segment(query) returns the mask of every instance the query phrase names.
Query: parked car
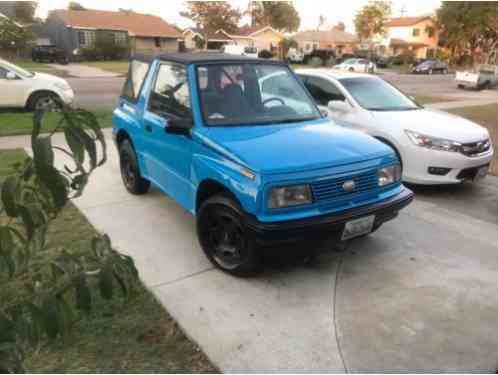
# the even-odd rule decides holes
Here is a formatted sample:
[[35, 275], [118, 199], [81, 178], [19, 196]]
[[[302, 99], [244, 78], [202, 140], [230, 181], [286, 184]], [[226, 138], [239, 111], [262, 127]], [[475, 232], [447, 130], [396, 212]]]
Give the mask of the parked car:
[[435, 73], [448, 74], [448, 65], [444, 62], [440, 60], [426, 60], [416, 65], [412, 69], [412, 73], [417, 74], [433, 74]]
[[355, 58], [357, 57], [353, 54], [345, 53], [346, 54], [342, 54], [337, 60], [337, 64], [339, 64], [349, 59]]
[[484, 127], [455, 115], [439, 111], [425, 109], [392, 85], [375, 76], [364, 74], [335, 73], [328, 70], [298, 70], [297, 72], [322, 110], [326, 111], [335, 122], [345, 127], [364, 131], [391, 146], [400, 158], [403, 169], [403, 181], [418, 184], [453, 184], [468, 180], [477, 180], [486, 176], [493, 154], [493, 149], [488, 131]]
[[250, 57], [257, 58], [259, 52], [257, 48], [255, 47], [244, 46], [238, 45], [233, 45], [229, 44], [224, 46], [223, 51], [224, 53], [234, 55], [242, 56], [246, 56]]
[[39, 45], [41, 46], [36, 46], [32, 48], [32, 60], [35, 62], [48, 62], [52, 63], [56, 62], [60, 64], [68, 64], [69, 60], [64, 50], [56, 47], [55, 45]]
[[287, 60], [292, 63], [302, 63], [304, 60], [304, 53], [296, 48], [290, 48], [287, 54]]
[[473, 70], [460, 71], [456, 72], [455, 80], [457, 84], [458, 88], [464, 88], [485, 89], [498, 85], [498, 45], [495, 50], [489, 53], [485, 64], [480, 64]]
[[28, 71], [5, 60], [0, 59], [0, 107], [16, 107], [25, 108], [30, 110], [45, 109], [53, 109], [56, 105], [57, 99], [66, 104], [72, 104], [74, 97], [74, 93], [67, 81], [59, 77], [43, 73], [37, 73]]
[[377, 69], [376, 64], [371, 61], [367, 59], [361, 58], [353, 58], [346, 60], [340, 64], [334, 66], [334, 69], [339, 70], [351, 72], [368, 73], [376, 73]]
[[377, 56], [375, 59], [375, 63], [378, 68], [387, 68], [390, 62], [390, 58], [386, 56]]
[[335, 64], [336, 58], [335, 50], [331, 49], [314, 49], [313, 51], [308, 54], [305, 54], [303, 62], [304, 64], [308, 64], [312, 59], [316, 57], [321, 59], [323, 66], [332, 64], [331, 65]]
[[124, 185], [131, 194], [145, 194], [153, 183], [196, 217], [197, 234], [202, 249], [213, 264], [226, 272], [243, 277], [258, 270], [260, 250], [266, 246], [327, 238], [345, 240], [370, 233], [387, 220], [393, 219], [398, 211], [412, 200], [413, 193], [401, 184], [399, 162], [392, 149], [371, 137], [356, 131], [333, 126], [330, 119], [324, 118], [303, 85], [284, 62], [219, 54], [183, 53], [133, 60], [118, 106], [113, 115], [113, 133], [119, 152], [121, 173]]

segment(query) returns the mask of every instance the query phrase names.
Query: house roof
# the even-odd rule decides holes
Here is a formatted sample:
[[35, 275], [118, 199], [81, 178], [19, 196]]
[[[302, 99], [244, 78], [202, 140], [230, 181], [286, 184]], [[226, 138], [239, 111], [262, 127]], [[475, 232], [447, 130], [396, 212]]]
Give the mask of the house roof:
[[267, 31], [272, 31], [278, 34], [283, 36], [280, 32], [274, 29], [270, 26], [258, 26], [254, 27], [250, 26], [244, 26], [242, 27], [241, 27], [237, 30], [235, 32], [229, 33], [224, 30], [217, 30], [224, 33], [231, 38], [250, 38], [262, 32]]
[[311, 41], [322, 42], [345, 43], [354, 43], [359, 41], [356, 36], [347, 32], [333, 28], [329, 30], [323, 31], [312, 30], [304, 31], [295, 34], [292, 38], [298, 41]]
[[150, 37], [157, 37], [178, 38], [182, 36], [174, 27], [170, 25], [161, 18], [157, 16], [142, 14], [129, 11], [121, 11], [115, 12], [111, 11], [89, 10], [56, 10], [51, 13], [61, 18], [67, 26], [78, 28], [84, 28], [99, 29], [128, 31], [129, 36]]
[[[228, 42], [233, 40], [220, 30], [219, 30], [215, 32], [209, 32], [207, 36], [208, 36], [208, 40], [215, 41], [226, 41]], [[183, 35], [184, 35], [189, 32], [193, 33], [194, 34], [203, 39], [204, 39], [204, 33], [202, 29], [198, 28], [189, 28], [183, 31]]]
[[431, 17], [429, 16], [421, 16], [419, 17], [400, 17], [390, 18], [385, 24], [386, 27], [405, 27], [412, 26], [427, 19], [431, 19]]

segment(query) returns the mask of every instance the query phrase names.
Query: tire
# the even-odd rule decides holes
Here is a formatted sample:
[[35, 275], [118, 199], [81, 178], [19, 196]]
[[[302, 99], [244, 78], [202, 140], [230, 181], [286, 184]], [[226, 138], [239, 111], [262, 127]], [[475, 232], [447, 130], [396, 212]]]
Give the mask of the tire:
[[433, 74], [433, 70], [431, 69], [429, 69], [428, 74], [431, 75]]
[[47, 111], [54, 111], [60, 108], [57, 102], [60, 98], [53, 92], [44, 91], [32, 94], [30, 98], [28, 99], [27, 108], [30, 111], [42, 110]]
[[141, 177], [137, 157], [134, 149], [131, 143], [128, 139], [124, 139], [119, 145], [120, 168], [122, 180], [125, 187], [131, 194], [138, 195], [142, 195], [148, 192], [150, 185], [149, 181]]
[[255, 275], [260, 271], [261, 265], [258, 250], [254, 240], [245, 226], [243, 217], [244, 215], [240, 206], [236, 201], [226, 194], [220, 194], [207, 199], [201, 206], [197, 215], [197, 234], [200, 245], [207, 257], [214, 266], [227, 273], [239, 277], [247, 277]]
[[351, 72], [354, 72], [354, 67], [353, 69], [352, 67], [348, 69], [350, 73]]

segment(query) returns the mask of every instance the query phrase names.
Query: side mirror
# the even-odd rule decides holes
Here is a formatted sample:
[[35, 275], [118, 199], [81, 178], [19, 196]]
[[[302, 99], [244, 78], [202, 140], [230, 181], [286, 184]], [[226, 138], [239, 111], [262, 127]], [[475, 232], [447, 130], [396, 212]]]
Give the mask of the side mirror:
[[14, 72], [10, 72], [10, 71], [6, 73], [6, 79], [9, 80], [16, 80], [17, 78], [16, 74]]
[[191, 118], [179, 118], [175, 119], [169, 119], [166, 124], [165, 129], [166, 133], [173, 134], [190, 136], [190, 131], [193, 127], [194, 126], [193, 119]]
[[342, 112], [348, 112], [351, 110], [351, 106], [345, 101], [335, 100], [333, 100], [328, 102], [328, 108], [333, 111]]

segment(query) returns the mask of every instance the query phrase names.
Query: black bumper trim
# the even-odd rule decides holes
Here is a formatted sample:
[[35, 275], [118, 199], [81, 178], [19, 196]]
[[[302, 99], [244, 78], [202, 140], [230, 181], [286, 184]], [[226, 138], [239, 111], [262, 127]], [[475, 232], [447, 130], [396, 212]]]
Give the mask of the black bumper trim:
[[338, 214], [330, 214], [304, 219], [272, 223], [265, 223], [258, 221], [256, 217], [247, 215], [245, 223], [248, 229], [255, 237], [256, 242], [266, 245], [271, 245], [281, 243], [296, 242], [302, 240], [310, 240], [333, 239], [339, 240], [346, 222], [358, 218], [375, 214], [376, 216], [373, 230], [375, 230], [383, 223], [396, 217], [400, 210], [410, 204], [413, 199], [414, 195], [411, 190], [404, 188], [400, 193], [395, 196], [381, 202], [359, 208], [352, 209]]

